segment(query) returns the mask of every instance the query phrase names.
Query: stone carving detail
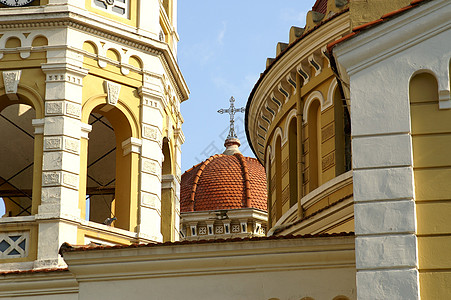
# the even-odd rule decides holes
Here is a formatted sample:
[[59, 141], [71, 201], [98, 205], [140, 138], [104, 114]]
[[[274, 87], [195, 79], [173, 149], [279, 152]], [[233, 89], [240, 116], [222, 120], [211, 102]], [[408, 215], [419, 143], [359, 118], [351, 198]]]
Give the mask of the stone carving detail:
[[69, 115], [76, 117], [80, 117], [81, 115], [81, 109], [80, 105], [71, 103], [67, 103], [66, 106], [66, 113]]
[[121, 87], [121, 85], [109, 81], [105, 81], [105, 86], [107, 93], [107, 100], [108, 104], [115, 106], [116, 105], [119, 98], [120, 91]]
[[14, 70], [12, 71], [4, 71], [3, 74], [3, 79], [5, 88], [5, 92], [10, 100], [18, 100], [17, 94], [18, 86], [20, 80], [21, 74], [21, 70]]
[[77, 187], [78, 185], [78, 176], [71, 174], [63, 174], [63, 184], [68, 185], [72, 187]]
[[65, 150], [67, 150], [71, 152], [78, 153], [79, 151], [79, 141], [77, 140], [67, 138], [66, 140], [65, 138], [65, 142], [64, 146]]
[[151, 140], [158, 141], [160, 140], [160, 135], [159, 131], [156, 127], [150, 126], [144, 126], [143, 129], [143, 137], [147, 138]]
[[240, 225], [236, 224], [232, 225], [231, 229], [232, 233], [239, 233], [240, 231]]
[[63, 113], [63, 103], [61, 102], [50, 102], [46, 103], [46, 114], [49, 115], [62, 115]]
[[59, 185], [60, 183], [60, 174], [57, 172], [48, 172], [43, 174], [43, 185], [46, 186]]
[[198, 234], [201, 235], [206, 235], [207, 233], [207, 227], [199, 227], [198, 230]]
[[224, 227], [222, 226], [216, 226], [215, 229], [215, 233], [218, 234], [223, 234], [224, 232]]
[[333, 152], [327, 155], [328, 156], [323, 157], [322, 162], [322, 170], [323, 172], [327, 169], [329, 168], [335, 164], [335, 153]]
[[321, 136], [321, 138], [322, 142], [323, 142], [329, 139], [334, 136], [334, 125], [333, 123], [328, 126], [322, 129]]
[[44, 147], [45, 150], [60, 150], [61, 148], [61, 138], [45, 138]]
[[143, 159], [143, 165], [142, 167], [144, 172], [150, 173], [153, 174], [157, 174], [157, 163], [154, 161], [149, 160], [147, 159]]
[[155, 195], [151, 194], [143, 193], [141, 201], [141, 204], [142, 206], [150, 208], [155, 209], [157, 208], [157, 204], [159, 201], [158, 197]]

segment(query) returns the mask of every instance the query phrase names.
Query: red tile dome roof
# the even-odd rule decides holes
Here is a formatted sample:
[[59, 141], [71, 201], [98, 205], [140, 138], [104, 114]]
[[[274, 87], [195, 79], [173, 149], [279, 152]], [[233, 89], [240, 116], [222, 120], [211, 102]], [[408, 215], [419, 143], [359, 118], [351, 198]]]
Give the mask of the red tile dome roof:
[[203, 162], [186, 171], [182, 176], [181, 187], [181, 202], [180, 206], [181, 212], [213, 210], [226, 209], [236, 209], [250, 207], [267, 211], [267, 201], [266, 178], [265, 171], [262, 165], [254, 158], [245, 157], [240, 153], [236, 153], [232, 155], [219, 154], [212, 156]]

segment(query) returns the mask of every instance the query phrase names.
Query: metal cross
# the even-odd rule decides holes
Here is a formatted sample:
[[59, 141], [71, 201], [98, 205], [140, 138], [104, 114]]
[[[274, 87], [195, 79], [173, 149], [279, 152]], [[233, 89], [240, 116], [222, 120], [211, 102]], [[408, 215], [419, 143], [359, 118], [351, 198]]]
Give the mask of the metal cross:
[[237, 109], [234, 107], [235, 98], [232, 96], [229, 101], [230, 101], [230, 107], [226, 109], [222, 109], [218, 110], [218, 113], [222, 114], [227, 113], [230, 115], [230, 129], [229, 134], [227, 138], [237, 138], [237, 136], [234, 129], [234, 116], [236, 112], [244, 112], [246, 108], [242, 107]]

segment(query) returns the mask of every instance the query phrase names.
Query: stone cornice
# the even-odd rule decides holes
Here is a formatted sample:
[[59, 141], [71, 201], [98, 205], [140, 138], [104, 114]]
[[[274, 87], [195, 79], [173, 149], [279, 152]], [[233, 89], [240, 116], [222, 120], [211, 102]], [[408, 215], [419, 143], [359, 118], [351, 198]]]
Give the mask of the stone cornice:
[[83, 10], [69, 11], [56, 11], [49, 14], [43, 10], [34, 10], [34, 14], [11, 14], [5, 15], [0, 12], [0, 30], [17, 29], [33, 29], [44, 28], [69, 27], [120, 43], [144, 52], [159, 56], [164, 67], [175, 87], [182, 102], [188, 99], [189, 90], [179, 68], [175, 57], [167, 44], [138, 34], [125, 25], [121, 27], [116, 26], [112, 27], [110, 25], [85, 15]]
[[[292, 270], [305, 268], [316, 269], [339, 267], [355, 268], [354, 245], [354, 236], [294, 238], [248, 241], [248, 240], [217, 243], [213, 241], [205, 243], [189, 243], [185, 245], [165, 245], [150, 247], [136, 247], [117, 249], [108, 249], [88, 251], [70, 251], [63, 254], [65, 260], [78, 281], [95, 281], [109, 279], [168, 277], [184, 275], [223, 274], [232, 272], [281, 271], [288, 268]], [[224, 266], [224, 257], [227, 257], [227, 264]]]
[[[289, 75], [298, 71], [302, 66], [311, 64], [311, 58], [320, 53], [322, 53], [328, 43], [337, 39], [349, 31], [349, 12], [338, 16], [309, 33], [306, 34], [304, 38], [290, 45], [289, 49], [281, 53], [278, 58], [262, 76], [256, 84], [248, 100], [246, 115], [246, 130], [252, 149], [261, 162], [264, 161], [265, 154], [258, 151], [258, 136], [257, 138], [258, 126], [263, 122], [258, 122], [265, 108], [268, 99], [273, 97], [274, 91], [278, 92], [283, 85], [287, 86], [294, 85], [289, 80]], [[265, 134], [267, 142], [271, 132], [267, 131]], [[283, 111], [281, 106], [278, 111]], [[287, 103], [285, 99], [282, 104]]]

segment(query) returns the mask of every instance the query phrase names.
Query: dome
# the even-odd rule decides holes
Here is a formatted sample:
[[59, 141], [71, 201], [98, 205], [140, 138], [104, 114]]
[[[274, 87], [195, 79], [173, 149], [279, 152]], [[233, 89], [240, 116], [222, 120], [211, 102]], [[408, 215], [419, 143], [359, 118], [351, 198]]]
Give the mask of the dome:
[[216, 210], [225, 210], [245, 208], [249, 207], [267, 211], [267, 202], [266, 177], [264, 167], [254, 158], [245, 157], [239, 152], [230, 155], [220, 154], [212, 156], [203, 162], [186, 171], [182, 176], [181, 187], [181, 202], [180, 206], [181, 212]]

